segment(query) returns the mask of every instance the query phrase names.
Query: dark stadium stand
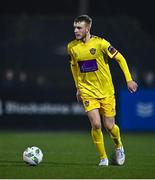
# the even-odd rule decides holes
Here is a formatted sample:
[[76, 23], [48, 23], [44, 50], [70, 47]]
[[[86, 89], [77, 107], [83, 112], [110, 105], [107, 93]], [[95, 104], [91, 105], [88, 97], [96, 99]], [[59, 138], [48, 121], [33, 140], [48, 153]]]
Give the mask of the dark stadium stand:
[[[74, 85], [71, 83], [72, 79], [70, 72], [69, 61], [67, 57], [66, 46], [69, 41], [73, 38], [72, 18], [54, 18], [47, 16], [34, 16], [22, 15], [20, 16], [1, 16], [0, 21], [3, 25], [0, 31], [0, 52], [1, 63], [0, 72], [0, 78], [3, 80], [6, 69], [10, 68], [15, 71], [15, 80], [18, 81], [20, 72], [24, 71], [27, 75], [27, 80], [26, 82], [28, 86], [36, 85], [37, 79], [41, 76], [46, 82], [43, 87], [57, 86], [59, 89]], [[119, 16], [121, 17], [105, 18], [95, 18], [93, 24], [92, 33], [105, 38], [111, 42], [119, 51], [121, 51], [126, 58], [131, 69], [136, 69], [138, 76], [138, 81], [142, 83], [143, 73], [146, 71], [153, 71], [155, 67], [153, 62], [152, 53], [155, 47], [152, 37], [144, 31], [139, 21], [136, 19], [131, 18], [127, 16]], [[121, 76], [117, 78], [117, 68], [116, 71], [112, 71], [114, 77], [121, 80]], [[15, 83], [16, 86], [19, 83]]]

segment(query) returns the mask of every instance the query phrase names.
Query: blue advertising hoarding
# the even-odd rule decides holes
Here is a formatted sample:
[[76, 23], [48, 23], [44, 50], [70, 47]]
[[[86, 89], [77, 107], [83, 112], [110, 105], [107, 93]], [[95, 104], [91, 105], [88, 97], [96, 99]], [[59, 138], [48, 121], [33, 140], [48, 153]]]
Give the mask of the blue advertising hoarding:
[[120, 93], [120, 100], [119, 105], [120, 110], [119, 117], [119, 124], [121, 129], [123, 130], [132, 131], [130, 130], [141, 131], [155, 131], [155, 89], [141, 89], [143, 90], [139, 90], [135, 93], [130, 93], [130, 92], [126, 90], [122, 90]]

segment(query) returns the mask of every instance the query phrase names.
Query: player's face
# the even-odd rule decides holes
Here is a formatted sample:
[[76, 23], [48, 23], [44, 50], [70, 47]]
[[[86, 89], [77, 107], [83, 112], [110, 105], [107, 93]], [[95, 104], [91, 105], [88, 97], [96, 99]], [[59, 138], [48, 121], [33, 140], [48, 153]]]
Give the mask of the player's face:
[[78, 40], [83, 40], [86, 36], [89, 31], [88, 25], [83, 21], [84, 22], [74, 22], [74, 28], [75, 38]]

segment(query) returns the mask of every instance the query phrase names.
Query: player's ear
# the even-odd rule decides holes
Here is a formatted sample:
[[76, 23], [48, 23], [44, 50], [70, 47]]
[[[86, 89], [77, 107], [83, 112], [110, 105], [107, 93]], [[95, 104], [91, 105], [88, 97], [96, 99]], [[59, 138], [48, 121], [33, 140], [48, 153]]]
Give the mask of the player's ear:
[[91, 26], [89, 25], [87, 25], [87, 29], [89, 33], [90, 32]]
[[90, 27], [88, 26], [87, 25], [86, 30], [87, 33], [90, 32]]

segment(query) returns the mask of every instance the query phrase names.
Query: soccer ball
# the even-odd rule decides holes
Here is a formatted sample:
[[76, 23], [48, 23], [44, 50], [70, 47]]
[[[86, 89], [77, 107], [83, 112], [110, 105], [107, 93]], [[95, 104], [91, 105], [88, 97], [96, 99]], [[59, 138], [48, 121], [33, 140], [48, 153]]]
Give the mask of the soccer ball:
[[33, 165], [35, 166], [41, 163], [43, 159], [43, 154], [41, 149], [35, 146], [31, 146], [33, 147], [28, 147], [28, 148], [24, 150], [23, 154], [23, 158], [24, 162], [28, 164], [29, 165]]

